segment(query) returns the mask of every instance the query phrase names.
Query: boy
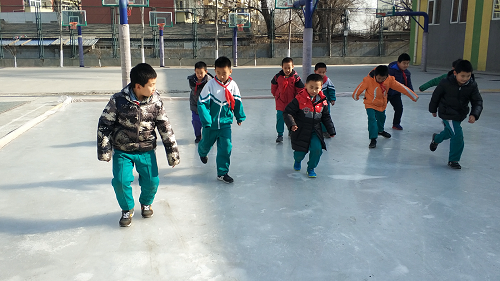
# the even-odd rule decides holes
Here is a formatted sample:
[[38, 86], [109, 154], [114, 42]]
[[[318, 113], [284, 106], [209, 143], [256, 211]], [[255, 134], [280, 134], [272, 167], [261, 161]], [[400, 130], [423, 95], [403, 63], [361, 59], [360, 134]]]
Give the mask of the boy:
[[191, 89], [190, 94], [190, 108], [192, 112], [192, 123], [195, 135], [195, 143], [199, 143], [201, 139], [201, 122], [198, 114], [197, 105], [198, 99], [201, 92], [206, 83], [211, 79], [212, 79], [212, 75], [207, 72], [207, 65], [202, 61], [200, 61], [195, 64], [195, 74], [188, 76], [187, 78]]
[[276, 140], [277, 144], [283, 142], [284, 125], [283, 114], [284, 109], [304, 86], [304, 85], [299, 76], [294, 69], [293, 58], [287, 57], [282, 60], [282, 69], [279, 73], [275, 75], [271, 81], [271, 92], [275, 99], [277, 113], [276, 118], [276, 128], [278, 136]]
[[387, 91], [390, 89], [394, 89], [405, 94], [411, 99], [416, 102], [418, 97], [412, 90], [396, 81], [394, 77], [388, 75], [388, 67], [384, 65], [379, 65], [366, 76], [360, 84], [356, 88], [352, 96], [354, 100], [358, 100], [362, 92], [366, 90], [364, 100], [365, 107], [368, 117], [368, 128], [370, 141], [369, 148], [376, 148], [377, 136], [380, 135], [386, 138], [390, 138], [392, 136], [384, 130], [384, 125], [386, 117], [385, 112], [387, 105]]
[[[326, 96], [328, 103], [329, 101], [328, 107], [329, 113], [330, 111], [330, 103], [332, 106], [335, 104], [336, 98], [335, 93], [335, 89], [334, 85], [330, 79], [326, 76], [327, 68], [326, 64], [322, 62], [320, 62], [315, 65], [315, 69], [313, 73], [318, 74], [322, 77], [322, 91], [325, 96]], [[326, 130], [326, 126], [322, 125], [322, 129], [324, 138], [330, 138], [330, 136]]]
[[219, 57], [215, 62], [215, 78], [207, 82], [200, 95], [197, 106], [201, 122], [203, 127], [201, 140], [198, 147], [198, 151], [201, 160], [205, 165], [208, 160], [207, 156], [214, 143], [217, 142], [217, 154], [216, 158], [217, 172], [217, 179], [227, 183], [231, 183], [235, 180], [228, 175], [232, 145], [231, 140], [231, 126], [234, 116], [239, 126], [246, 119], [241, 100], [241, 96], [237, 85], [230, 76], [232, 72], [230, 59], [226, 57]]
[[[389, 75], [393, 76], [397, 81], [407, 87], [413, 91], [411, 80], [411, 72], [407, 69], [409, 66], [411, 58], [407, 53], [402, 53], [398, 58], [398, 60], [393, 62], [389, 64]], [[391, 89], [390, 88], [387, 99], [393, 107], [394, 111], [393, 124], [392, 129], [399, 130], [403, 130], [403, 128], [400, 124], [403, 111], [403, 106], [401, 96], [401, 92]]]
[[326, 148], [320, 123], [325, 126], [330, 136], [334, 137], [335, 131], [328, 108], [328, 104], [326, 96], [321, 92], [323, 78], [318, 74], [312, 74], [307, 77], [305, 88], [286, 106], [283, 116], [287, 126], [291, 132], [291, 142], [294, 153], [294, 169], [298, 172], [301, 168], [301, 162], [309, 150], [309, 158], [307, 170], [308, 177], [315, 178], [316, 174], [314, 170], [318, 164], [322, 153], [322, 149]]
[[[438, 134], [433, 134], [430, 146], [430, 151], [435, 151], [439, 143], [446, 139], [450, 139], [450, 147], [448, 161], [448, 166], [454, 169], [461, 169], [459, 162], [464, 148], [463, 131], [460, 123], [469, 115], [468, 122], [473, 123], [478, 120], [483, 108], [483, 101], [472, 73], [473, 69], [471, 63], [467, 60], [463, 60], [458, 62], [453, 73], [447, 76], [447, 78], [442, 80], [434, 91], [429, 104], [429, 111], [433, 117], [437, 116], [436, 111], [443, 122], [445, 129]], [[469, 102], [471, 103], [471, 109], [469, 114]]]
[[123, 227], [130, 226], [134, 212], [134, 201], [131, 184], [134, 179], [133, 172], [134, 165], [139, 175], [139, 183], [141, 187], [141, 193], [139, 199], [143, 218], [149, 218], [153, 216], [152, 204], [159, 184], [158, 168], [155, 151], [156, 145], [156, 137], [155, 128], [157, 128], [165, 148], [169, 165], [174, 167], [180, 163], [179, 153], [175, 137], [159, 95], [155, 88], [157, 75], [155, 71], [149, 64], [141, 63], [131, 69], [130, 76], [131, 82], [120, 92], [113, 95], [104, 110], [99, 120], [97, 133], [98, 155], [99, 160], [108, 162], [113, 158], [113, 175], [112, 184], [119, 204], [122, 210], [122, 214], [119, 224]]
[[436, 86], [440, 83], [441, 80], [447, 78], [448, 75], [453, 74], [453, 72], [458, 62], [459, 62], [463, 59], [456, 59], [452, 64], [452, 70], [449, 71], [449, 72], [442, 75], [438, 77], [434, 78], [423, 84], [419, 87], [419, 90], [422, 92], [426, 90], [431, 87]]

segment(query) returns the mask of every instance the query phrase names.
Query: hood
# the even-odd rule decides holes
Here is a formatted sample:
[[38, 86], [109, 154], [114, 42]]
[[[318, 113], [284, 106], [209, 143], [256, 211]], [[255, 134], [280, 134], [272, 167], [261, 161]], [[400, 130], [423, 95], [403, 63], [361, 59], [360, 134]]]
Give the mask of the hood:
[[[123, 88], [121, 92], [122, 93], [124, 98], [128, 100], [130, 102], [134, 102], [132, 101], [132, 97], [131, 95], [133, 92], [131, 88], [131, 84], [129, 84]], [[146, 101], [141, 102], [141, 104], [152, 103], [153, 103], [157, 102], [160, 98], [159, 94], [157, 90], [156, 89], [154, 94], [149, 97]]]
[[397, 64], [397, 61], [395, 61], [391, 62], [388, 66], [388, 68], [392, 68], [398, 70], [400, 70]]

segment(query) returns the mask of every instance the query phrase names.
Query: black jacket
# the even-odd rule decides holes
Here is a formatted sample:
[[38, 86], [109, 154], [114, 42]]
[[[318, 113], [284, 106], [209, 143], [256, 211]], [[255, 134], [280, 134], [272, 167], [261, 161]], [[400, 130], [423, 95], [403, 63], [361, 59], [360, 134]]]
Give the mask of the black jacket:
[[429, 112], [433, 113], [437, 112], [440, 118], [447, 120], [463, 121], [469, 113], [469, 101], [471, 104], [472, 108], [469, 115], [473, 115], [478, 121], [483, 108], [483, 101], [478, 89], [477, 83], [476, 83], [473, 75], [470, 80], [460, 87], [454, 74], [450, 73], [446, 78], [442, 80], [433, 92], [429, 105]]
[[315, 133], [319, 138], [321, 140], [322, 148], [326, 150], [326, 144], [325, 144], [322, 132], [321, 123], [325, 125], [327, 132], [331, 135], [335, 135], [336, 133], [328, 108], [326, 98], [321, 91], [316, 97], [314, 103], [311, 102], [309, 95], [304, 88], [286, 107], [283, 116], [288, 129], [290, 130], [292, 126], [296, 125], [299, 129], [291, 132], [291, 138], [292, 150], [308, 152], [312, 134]]
[[206, 83], [214, 77], [209, 73], [207, 73], [200, 84], [196, 87], [197, 81], [196, 73], [187, 77], [191, 91], [190, 92], [190, 110], [196, 112], [198, 115], [197, 107], [197, 103], [201, 92]]

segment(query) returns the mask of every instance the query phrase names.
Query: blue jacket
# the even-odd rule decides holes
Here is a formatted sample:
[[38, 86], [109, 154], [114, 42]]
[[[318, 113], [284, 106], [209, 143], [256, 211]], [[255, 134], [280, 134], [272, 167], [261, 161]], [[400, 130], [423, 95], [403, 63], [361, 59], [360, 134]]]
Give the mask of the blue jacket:
[[[409, 70], [407, 69], [403, 71], [398, 67], [397, 62], [398, 61], [393, 61], [395, 62], [391, 62], [388, 66], [389, 70], [389, 75], [394, 76], [396, 80], [397, 81], [411, 89], [412, 91], [414, 90], [412, 85], [411, 78], [411, 74]], [[390, 89], [388, 93], [389, 96], [399, 94], [401, 93], [392, 89]], [[406, 76], [406, 81], [404, 78], [403, 72], [404, 72]]]

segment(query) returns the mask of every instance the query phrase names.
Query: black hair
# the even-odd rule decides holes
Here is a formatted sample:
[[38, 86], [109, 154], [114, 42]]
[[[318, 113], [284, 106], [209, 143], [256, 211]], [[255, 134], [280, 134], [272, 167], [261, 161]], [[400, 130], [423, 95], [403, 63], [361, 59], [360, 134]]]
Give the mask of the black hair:
[[388, 66], [386, 65], [380, 65], [376, 67], [374, 71], [374, 76], [378, 76], [376, 75], [383, 76], [388, 76]]
[[467, 60], [462, 60], [458, 62], [455, 67], [455, 71], [457, 74], [461, 72], [467, 72], [471, 73], [473, 72], [473, 68], [471, 62]]
[[323, 77], [322, 79], [321, 75], [317, 74], [311, 74], [307, 77], [306, 82], [307, 84], [310, 81], [319, 82], [317, 81], [323, 82]]
[[201, 61], [197, 61], [199, 62], [195, 63], [195, 69], [202, 69], [207, 70], [207, 66], [205, 62]]
[[140, 63], [131, 69], [130, 73], [131, 87], [134, 88], [136, 84], [139, 84], [144, 87], [149, 81], [150, 79], [154, 79], [157, 78], [157, 74], [155, 70], [154, 70], [152, 66], [146, 63]]
[[226, 67], [231, 68], [231, 60], [228, 58], [224, 56], [220, 56], [222, 57], [217, 58], [215, 62], [215, 68], [224, 68]]
[[283, 64], [288, 63], [290, 63], [290, 61], [293, 65], [293, 59], [290, 57], [285, 57], [282, 61], [281, 65], [283, 66]]
[[315, 66], [315, 70], [318, 70], [320, 68], [324, 68], [326, 69], [327, 67], [325, 63], [321, 62], [317, 63]]
[[455, 68], [457, 64], [461, 61], [462, 61], [462, 59], [458, 59], [454, 61], [453, 60], [452, 67]]
[[399, 55], [398, 60], [398, 62], [406, 61], [410, 61], [411, 59], [410, 55], [406, 53], [401, 53], [403, 54]]

